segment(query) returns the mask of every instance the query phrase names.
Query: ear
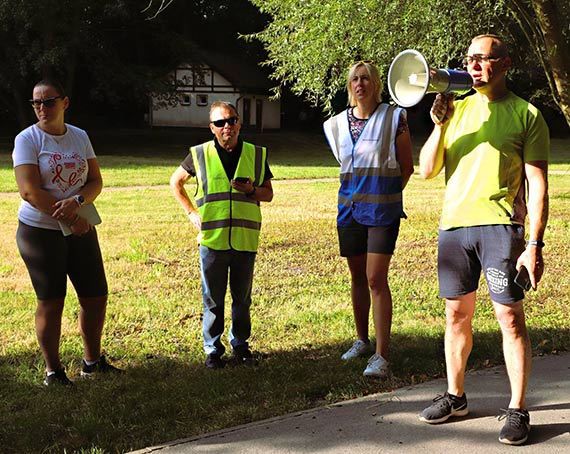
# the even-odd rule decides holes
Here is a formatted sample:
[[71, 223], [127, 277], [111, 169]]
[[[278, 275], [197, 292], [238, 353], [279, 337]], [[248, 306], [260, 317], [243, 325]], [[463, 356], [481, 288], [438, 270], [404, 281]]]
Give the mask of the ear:
[[63, 100], [64, 106], [64, 110], [67, 110], [69, 106], [70, 102], [69, 97], [65, 96], [65, 98]]
[[509, 70], [511, 66], [511, 58], [507, 56], [502, 60], [502, 68], [505, 72]]

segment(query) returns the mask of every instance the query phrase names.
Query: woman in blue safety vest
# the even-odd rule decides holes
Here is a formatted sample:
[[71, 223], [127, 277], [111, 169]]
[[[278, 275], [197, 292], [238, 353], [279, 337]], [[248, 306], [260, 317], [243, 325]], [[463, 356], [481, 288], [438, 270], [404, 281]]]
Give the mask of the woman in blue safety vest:
[[[413, 172], [412, 144], [404, 110], [381, 102], [382, 84], [378, 70], [373, 62], [359, 61], [349, 68], [347, 84], [349, 99], [349, 108], [324, 122], [324, 130], [331, 149], [340, 166], [340, 186], [338, 194], [338, 207], [337, 226], [341, 256], [346, 257], [351, 276], [351, 296], [358, 340], [340, 358], [347, 360], [375, 351], [369, 360], [363, 375], [383, 378], [390, 374], [388, 355], [392, 313], [392, 299], [388, 281], [388, 270], [399, 232], [400, 219], [405, 216], [403, 209], [402, 192]], [[376, 341], [375, 349], [371, 344], [368, 333], [368, 323], [371, 300], [372, 304]]]

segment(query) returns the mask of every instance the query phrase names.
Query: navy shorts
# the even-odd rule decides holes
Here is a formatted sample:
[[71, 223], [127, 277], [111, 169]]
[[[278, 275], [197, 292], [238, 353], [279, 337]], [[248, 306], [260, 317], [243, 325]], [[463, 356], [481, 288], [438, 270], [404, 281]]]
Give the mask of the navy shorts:
[[399, 232], [400, 224], [400, 219], [390, 225], [384, 226], [365, 226], [355, 221], [349, 226], [337, 226], [340, 250], [341, 257], [351, 257], [361, 255], [367, 253], [375, 253], [392, 255], [394, 252]]
[[438, 246], [438, 273], [440, 296], [444, 298], [453, 298], [465, 295], [477, 290], [481, 273], [483, 271], [492, 301], [503, 304], [511, 304], [524, 298], [524, 292], [514, 281], [517, 259], [525, 249], [524, 230], [523, 225], [488, 225], [481, 226], [458, 228], [449, 230], [440, 230]]
[[79, 297], [98, 297], [107, 295], [108, 289], [97, 234], [95, 229], [81, 236], [70, 235], [66, 237], [58, 230], [52, 230], [33, 227], [19, 221], [16, 237], [18, 248], [28, 270], [38, 300], [46, 300], [64, 298], [67, 290], [67, 277], [68, 275]]

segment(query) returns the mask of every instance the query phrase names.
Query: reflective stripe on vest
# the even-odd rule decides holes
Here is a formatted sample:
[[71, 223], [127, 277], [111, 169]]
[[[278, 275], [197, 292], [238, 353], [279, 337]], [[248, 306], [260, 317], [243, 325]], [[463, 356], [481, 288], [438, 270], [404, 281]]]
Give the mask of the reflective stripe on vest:
[[[258, 202], [248, 197], [243, 193], [233, 189], [219, 157], [214, 142], [214, 140], [190, 149], [194, 162], [198, 184], [196, 203], [202, 218], [201, 232], [198, 236], [198, 240], [201, 245], [217, 250], [226, 250], [230, 249], [253, 252], [257, 251], [261, 222], [261, 212]], [[243, 142], [241, 155], [236, 169], [235, 176], [249, 176], [257, 187], [263, 182], [265, 169], [266, 149], [249, 143]]]

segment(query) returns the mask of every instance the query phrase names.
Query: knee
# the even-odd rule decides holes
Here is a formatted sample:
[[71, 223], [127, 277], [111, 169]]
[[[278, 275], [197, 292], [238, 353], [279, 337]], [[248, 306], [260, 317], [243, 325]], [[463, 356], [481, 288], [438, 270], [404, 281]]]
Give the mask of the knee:
[[461, 326], [470, 325], [472, 320], [472, 314], [469, 312], [454, 308], [446, 307], [446, 324], [449, 326]]
[[367, 280], [368, 285], [373, 293], [380, 293], [389, 290], [388, 281], [387, 276], [379, 275], [369, 276]]
[[359, 273], [351, 272], [351, 282], [353, 287], [359, 287], [368, 286], [368, 282], [367, 277], [365, 273]]
[[36, 312], [36, 316], [43, 317], [54, 316], [61, 315], [63, 311], [64, 305], [64, 299], [48, 300], [38, 300], [37, 305]]
[[507, 334], [510, 334], [518, 336], [522, 334], [526, 333], [526, 326], [524, 314], [520, 311], [512, 310], [504, 310], [497, 313], [497, 319], [502, 331]]
[[96, 297], [79, 297], [79, 301], [81, 306], [83, 310], [92, 311], [96, 311], [103, 310], [106, 308], [108, 296], [106, 295]]

